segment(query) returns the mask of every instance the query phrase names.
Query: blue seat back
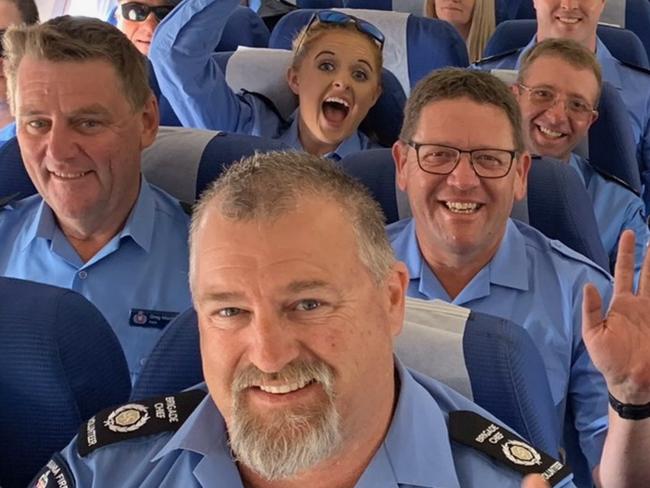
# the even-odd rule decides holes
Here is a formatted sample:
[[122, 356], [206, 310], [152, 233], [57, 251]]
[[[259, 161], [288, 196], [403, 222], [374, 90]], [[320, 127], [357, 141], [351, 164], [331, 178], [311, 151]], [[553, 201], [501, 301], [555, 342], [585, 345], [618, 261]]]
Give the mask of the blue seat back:
[[560, 443], [559, 434], [553, 427], [557, 421], [556, 412], [546, 374], [546, 370], [541, 355], [527, 331], [519, 325], [507, 320], [476, 312], [472, 312], [466, 326], [463, 343], [466, 364], [472, 386], [473, 398], [476, 403], [492, 413], [538, 447], [553, 456], [558, 456]]
[[589, 130], [588, 136], [589, 158], [592, 165], [609, 175], [637, 194], [641, 195], [641, 179], [636, 154], [636, 147], [632, 128], [626, 107], [617, 89], [608, 82], [604, 82], [598, 107], [599, 117]]
[[507, 320], [435, 300], [431, 301], [407, 298], [405, 320], [403, 328], [395, 343], [395, 353], [409, 368], [432, 377], [446, 384], [474, 401], [514, 429], [538, 447], [554, 456], [558, 456], [561, 432], [543, 360], [528, 332], [519, 325]]
[[[467, 67], [469, 62], [465, 43], [453, 26], [443, 21], [397, 12], [344, 9], [345, 12], [370, 21], [386, 34], [386, 43], [384, 49], [384, 66], [395, 75], [408, 95], [417, 82], [432, 70], [447, 66]], [[308, 22], [315, 11], [310, 9], [300, 9], [292, 12], [284, 16], [272, 31], [269, 46], [275, 48], [290, 49], [293, 38]]]
[[129, 374], [125, 358], [117, 338], [99, 311], [82, 296], [69, 290], [32, 282], [0, 277], [0, 401], [0, 484], [5, 488], [24, 487], [53, 454], [66, 446], [81, 425], [99, 410], [128, 400], [131, 388]]
[[[529, 176], [527, 202], [529, 224], [539, 230], [551, 239], [557, 239], [576, 251], [588, 257], [605, 269], [609, 271], [609, 260], [602, 244], [593, 212], [593, 206], [584, 186], [575, 170], [564, 163], [546, 158], [534, 158]], [[364, 183], [381, 206], [387, 218], [387, 223], [392, 223], [408, 215], [399, 206], [399, 197], [395, 184], [395, 169], [390, 149], [378, 149], [352, 154], [342, 159], [341, 166], [346, 172]]]
[[197, 197], [209, 184], [220, 175], [224, 168], [233, 162], [257, 152], [289, 149], [285, 145], [277, 141], [248, 135], [221, 133], [207, 130], [171, 127], [161, 127], [153, 144], [143, 152], [142, 163], [142, 171], [149, 182], [163, 189], [179, 200], [192, 204]]
[[[632, 31], [611, 26], [599, 25], [596, 31], [599, 37], [615, 58], [623, 62], [646, 68], [650, 67], [646, 50], [637, 35]], [[537, 31], [537, 24], [535, 20], [519, 20], [506, 21], [499, 23], [487, 44], [484, 53], [485, 57], [491, 56], [521, 48], [528, 44]]]
[[200, 382], [204, 382], [200, 354], [198, 325], [195, 311], [191, 308], [178, 316], [166, 327], [148, 358], [133, 388], [131, 395], [131, 400], [140, 400], [146, 398], [170, 394], [183, 390]]
[[36, 190], [25, 169], [22, 158], [17, 138], [15, 137], [5, 142], [0, 148], [0, 201], [12, 197], [16, 199], [21, 199], [27, 197], [36, 193]]
[[[244, 51], [215, 53], [214, 56], [232, 89], [237, 92], [244, 90], [261, 94], [270, 100], [276, 107], [281, 115], [286, 119], [297, 107], [298, 101], [286, 83], [286, 74], [292, 55], [288, 50], [255, 50], [249, 49]], [[361, 131], [383, 146], [390, 146], [398, 137], [401, 127], [406, 96], [400, 83], [390, 71], [382, 69], [382, 93], [376, 103], [370, 110], [360, 126]], [[261, 66], [267, 76], [262, 80], [258, 75]]]
[[215, 49], [218, 52], [236, 50], [238, 46], [257, 47], [267, 47], [269, 41], [270, 33], [264, 21], [250, 8], [239, 6], [234, 10], [225, 26], [219, 43]]
[[566, 163], [548, 158], [533, 158], [528, 180], [528, 191], [527, 198], [529, 214], [529, 224], [550, 238], [559, 240], [572, 249], [586, 256], [606, 270], [610, 270], [608, 256], [603, 246], [594, 215], [592, 202], [578, 173]]

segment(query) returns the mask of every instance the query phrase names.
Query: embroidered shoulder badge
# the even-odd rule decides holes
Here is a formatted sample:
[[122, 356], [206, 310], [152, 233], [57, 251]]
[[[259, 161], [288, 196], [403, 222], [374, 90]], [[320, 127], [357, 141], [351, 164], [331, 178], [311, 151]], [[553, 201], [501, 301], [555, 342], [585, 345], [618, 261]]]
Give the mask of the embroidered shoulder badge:
[[507, 465], [523, 475], [538, 473], [554, 487], [572, 474], [569, 467], [540, 450], [535, 448], [514, 433], [475, 412], [467, 411], [456, 411], [449, 414], [449, 427], [450, 437], [454, 441], [481, 451], [499, 463]]
[[77, 449], [80, 456], [85, 457], [98, 448], [128, 439], [136, 438], [166, 432], [173, 432], [179, 429], [206, 395], [205, 390], [191, 390], [182, 393], [130, 403], [114, 408], [107, 409], [100, 412], [87, 421], [79, 430], [77, 442]]
[[75, 480], [71, 473], [67, 463], [60, 453], [55, 453], [45, 466], [38, 472], [28, 486], [30, 488], [75, 488], [76, 485]]

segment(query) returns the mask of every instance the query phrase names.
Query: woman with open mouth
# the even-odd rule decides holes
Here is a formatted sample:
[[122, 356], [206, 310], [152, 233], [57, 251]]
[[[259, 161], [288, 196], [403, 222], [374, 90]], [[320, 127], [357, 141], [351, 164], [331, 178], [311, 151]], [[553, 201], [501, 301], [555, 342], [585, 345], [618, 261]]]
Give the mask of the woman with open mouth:
[[292, 61], [287, 73], [288, 88], [298, 97], [299, 107], [286, 121], [266, 97], [250, 92], [233, 93], [219, 66], [212, 56], [212, 47], [218, 44], [227, 18], [238, 4], [238, 0], [185, 0], [158, 27], [151, 48], [150, 57], [162, 91], [184, 126], [251, 134], [276, 139], [294, 148], [318, 155], [339, 159], [351, 153], [375, 146], [367, 137], [357, 129], [381, 93], [382, 50], [385, 37], [373, 24], [337, 11], [318, 11], [294, 40]]

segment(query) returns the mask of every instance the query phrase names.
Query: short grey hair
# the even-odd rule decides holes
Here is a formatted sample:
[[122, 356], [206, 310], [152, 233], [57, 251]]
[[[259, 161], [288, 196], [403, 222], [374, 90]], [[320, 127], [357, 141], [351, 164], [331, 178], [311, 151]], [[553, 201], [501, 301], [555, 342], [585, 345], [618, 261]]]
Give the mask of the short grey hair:
[[232, 165], [204, 192], [194, 208], [190, 231], [190, 284], [192, 288], [195, 265], [195, 245], [196, 233], [207, 209], [216, 207], [224, 217], [235, 221], [278, 218], [295, 209], [299, 199], [306, 197], [320, 196], [331, 200], [333, 205], [339, 205], [348, 218], [356, 236], [360, 260], [367, 268], [375, 282], [379, 285], [387, 276], [396, 259], [384, 230], [385, 219], [380, 207], [363, 185], [346, 174], [327, 159], [301, 152], [288, 151], [282, 152], [257, 153]]

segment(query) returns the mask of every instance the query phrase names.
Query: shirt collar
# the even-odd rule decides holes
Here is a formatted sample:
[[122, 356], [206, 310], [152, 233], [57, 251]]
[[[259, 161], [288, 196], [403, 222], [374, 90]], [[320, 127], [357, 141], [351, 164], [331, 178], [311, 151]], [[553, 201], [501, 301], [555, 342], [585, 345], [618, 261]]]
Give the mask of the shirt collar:
[[[445, 416], [429, 393], [419, 385], [396, 357], [396, 370], [400, 380], [399, 397], [393, 418], [385, 439], [356, 485], [357, 488], [396, 487], [401, 484], [429, 487], [458, 487]], [[208, 394], [181, 427], [150, 461], [155, 462], [175, 450], [188, 450], [205, 457], [194, 470], [199, 479], [209, 480], [208, 471], [212, 475], [216, 474], [224, 486], [241, 486], [241, 480], [227, 443], [227, 434], [224, 420]]]
[[[358, 131], [356, 131], [346, 139], [333, 151], [323, 156], [334, 161], [339, 161], [348, 154], [360, 151], [369, 144], [365, 141], [365, 137]], [[299, 138], [298, 127], [298, 109], [291, 116], [292, 120], [290, 125], [286, 132], [282, 136], [281, 140], [291, 147], [304, 150]]]
[[[528, 290], [528, 271], [525, 239], [512, 220], [508, 219], [505, 234], [495, 256], [470, 282], [454, 301], [454, 303], [461, 304], [489, 293], [489, 285], [492, 284], [522, 290]], [[411, 218], [402, 231], [393, 241], [393, 245], [397, 253], [406, 265], [412, 280], [419, 280], [418, 291], [423, 295], [431, 299], [439, 298], [451, 301], [446, 292], [433, 272], [429, 267], [420, 250], [415, 231], [415, 220]]]
[[124, 237], [129, 236], [146, 252], [150, 251], [156, 219], [156, 202], [153, 189], [146, 181], [142, 175], [139, 195], [133, 208], [119, 236], [120, 241]]
[[[142, 177], [138, 198], [126, 222], [117, 239], [113, 238], [110, 242], [119, 243], [123, 237], [130, 236], [144, 251], [149, 252], [151, 245], [155, 223], [156, 204], [153, 191], [149, 184]], [[23, 249], [36, 239], [40, 238], [51, 241], [57, 237], [58, 226], [52, 210], [42, 198], [33, 220], [28, 225], [23, 236], [21, 247]]]
[[620, 76], [618, 67], [619, 61], [615, 58], [613, 56], [601, 40], [597, 37], [596, 54], [597, 59], [601, 66], [603, 80], [606, 81], [612, 85], [618, 90], [622, 90], [622, 82]]
[[458, 479], [454, 468], [455, 464], [452, 455], [445, 416], [429, 392], [420, 386], [396, 357], [396, 369], [401, 381], [399, 397], [392, 421], [383, 444], [377, 452], [355, 488], [368, 488], [378, 486], [397, 486], [403, 484], [424, 487], [458, 487]]
[[489, 264], [490, 278], [491, 283], [502, 286], [522, 290], [529, 290], [528, 277], [528, 268], [525, 239], [512, 219], [508, 219], [506, 227], [506, 231], [501, 243], [495, 255]]

